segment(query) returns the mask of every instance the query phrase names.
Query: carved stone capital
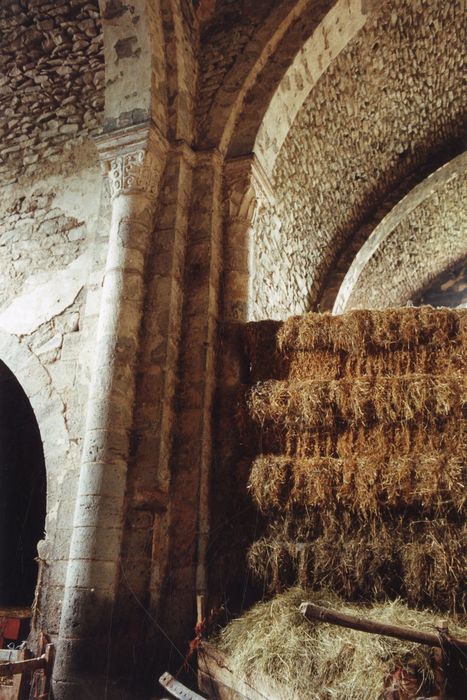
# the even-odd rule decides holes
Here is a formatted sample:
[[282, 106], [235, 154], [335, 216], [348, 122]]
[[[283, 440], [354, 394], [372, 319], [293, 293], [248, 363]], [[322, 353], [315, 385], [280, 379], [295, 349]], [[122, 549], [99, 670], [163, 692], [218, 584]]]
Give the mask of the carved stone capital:
[[274, 194], [270, 183], [263, 169], [255, 155], [251, 155], [235, 158], [227, 162], [225, 168], [225, 185], [226, 211], [229, 222], [240, 221], [251, 226], [254, 222], [257, 213], [260, 207], [270, 205], [274, 202]]
[[138, 194], [146, 194], [154, 199], [157, 194], [165, 163], [168, 146], [167, 142], [152, 123], [146, 123], [107, 133], [95, 138], [95, 142], [97, 146], [103, 167], [109, 178], [111, 197], [114, 198], [119, 195]]

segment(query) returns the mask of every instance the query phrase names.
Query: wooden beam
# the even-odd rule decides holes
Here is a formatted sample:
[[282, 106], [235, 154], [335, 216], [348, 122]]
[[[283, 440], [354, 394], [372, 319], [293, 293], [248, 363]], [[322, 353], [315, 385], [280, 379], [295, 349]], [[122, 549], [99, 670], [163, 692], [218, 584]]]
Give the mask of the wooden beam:
[[19, 674], [36, 671], [37, 670], [46, 668], [48, 660], [44, 653], [42, 656], [30, 659], [13, 662], [8, 662], [0, 663], [0, 675], [7, 677]]
[[30, 607], [21, 608], [11, 607], [0, 607], [0, 618], [17, 619], [27, 619], [31, 618], [32, 614]]
[[229, 658], [208, 642], [203, 641], [198, 650], [198, 669], [199, 689], [208, 695], [211, 700], [282, 700], [286, 697], [291, 697], [290, 691], [286, 688], [283, 695], [278, 688], [270, 688], [267, 678], [242, 679], [232, 673], [229, 667]]
[[305, 617], [309, 620], [315, 620], [357, 630], [359, 631], [387, 636], [422, 644], [432, 647], [442, 647], [442, 640], [446, 640], [446, 643], [467, 652], [467, 640], [456, 638], [444, 633], [443, 635], [439, 634], [418, 631], [413, 629], [379, 622], [336, 612], [309, 602], [305, 602], [300, 605], [300, 610]]

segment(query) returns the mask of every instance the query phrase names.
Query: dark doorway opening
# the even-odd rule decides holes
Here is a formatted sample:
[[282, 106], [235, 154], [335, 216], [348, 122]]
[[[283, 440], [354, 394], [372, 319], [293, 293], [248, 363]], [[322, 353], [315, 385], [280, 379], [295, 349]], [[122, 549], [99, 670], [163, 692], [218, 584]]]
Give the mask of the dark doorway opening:
[[23, 607], [32, 605], [37, 579], [37, 544], [44, 534], [46, 507], [46, 474], [41, 435], [30, 402], [18, 381], [5, 364], [0, 361], [0, 607]]

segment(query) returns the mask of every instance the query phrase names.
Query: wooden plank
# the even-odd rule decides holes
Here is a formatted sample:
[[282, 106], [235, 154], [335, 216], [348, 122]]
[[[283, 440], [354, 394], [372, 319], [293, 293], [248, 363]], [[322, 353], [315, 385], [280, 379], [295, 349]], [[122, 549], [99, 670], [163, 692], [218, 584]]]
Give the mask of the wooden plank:
[[15, 661], [5, 661], [0, 664], [0, 674], [5, 677], [19, 674], [30, 673], [34, 671], [46, 668], [47, 664], [46, 654], [42, 655], [42, 656], [34, 658]]
[[[301, 604], [300, 609], [302, 613], [308, 620], [319, 621], [349, 628], [368, 633], [377, 634], [409, 641], [434, 647], [441, 647], [440, 635], [426, 632], [421, 632], [413, 629], [379, 622], [333, 611], [311, 603], [307, 602]], [[467, 652], [467, 640], [460, 639], [449, 635], [443, 634], [442, 639], [447, 643], [455, 646], [462, 650]]]
[[7, 686], [6, 681], [0, 676], [0, 700], [20, 700], [20, 690], [21, 678], [17, 677], [14, 679], [8, 679], [9, 682]]
[[208, 696], [209, 700], [294, 700], [294, 693], [287, 688], [273, 687], [269, 679], [255, 679], [255, 681], [246, 681], [235, 677], [229, 667], [228, 658], [212, 645], [203, 641], [198, 650], [198, 668], [199, 672], [198, 679], [200, 690]]
[[[28, 677], [24, 674], [20, 674], [12, 676], [3, 676], [0, 664], [0, 700], [25, 700], [29, 695], [29, 684]], [[26, 648], [21, 650], [1, 650], [9, 653], [12, 660], [26, 661], [30, 653]]]
[[30, 607], [24, 607], [20, 608], [16, 607], [0, 607], [0, 618], [21, 619], [27, 619], [31, 618], [32, 614]]

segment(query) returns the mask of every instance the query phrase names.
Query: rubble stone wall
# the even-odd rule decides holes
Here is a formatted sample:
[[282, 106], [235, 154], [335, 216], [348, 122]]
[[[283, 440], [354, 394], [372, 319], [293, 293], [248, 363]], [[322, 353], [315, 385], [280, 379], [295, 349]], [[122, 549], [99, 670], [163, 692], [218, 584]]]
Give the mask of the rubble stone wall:
[[[196, 119], [197, 129], [200, 134], [206, 130], [209, 112], [218, 91], [228, 73], [233, 67], [239, 57], [278, 3], [273, 0], [256, 0], [253, 4], [247, 0], [226, 0], [217, 3], [216, 11], [210, 22], [203, 27], [201, 33], [199, 63], [200, 76], [197, 96]], [[294, 2], [287, 0], [283, 5], [292, 6]]]
[[[402, 305], [419, 297], [421, 289], [428, 287], [444, 270], [448, 270], [465, 257], [467, 214], [465, 210], [465, 200], [467, 192], [467, 174], [465, 170], [456, 175], [452, 173], [447, 183], [440, 187], [411, 211], [409, 207], [405, 217], [376, 248], [364, 265], [351, 291], [344, 308], [384, 308]], [[383, 221], [372, 235], [377, 235], [383, 226]], [[401, 259], [407, 263], [401, 264]]]
[[461, 3], [398, 0], [393, 3], [383, 3], [380, 10], [370, 17], [361, 31], [340, 54], [320, 79], [294, 121], [277, 159], [273, 176], [276, 198], [275, 207], [264, 212], [256, 228], [255, 241], [253, 318], [281, 318], [315, 308], [327, 276], [342, 247], [373, 213], [399, 183], [460, 137], [465, 110], [460, 77], [465, 29], [462, 22]]
[[29, 0], [28, 4], [7, 0], [1, 3], [0, 13], [0, 177], [3, 183], [16, 181], [20, 172], [30, 175], [41, 172], [44, 158], [50, 163], [59, 161], [63, 147], [73, 138], [87, 134], [98, 126], [104, 101], [103, 86], [104, 80], [103, 41], [97, 0], [58, 0], [53, 2]]
[[[122, 479], [115, 485], [121, 500], [118, 511], [108, 511], [98, 491], [77, 513], [96, 515], [93, 528], [100, 533], [102, 521], [113, 530], [114, 551], [106, 576], [114, 582], [114, 564], [122, 569], [117, 598], [111, 594], [113, 630], [126, 629], [121, 647], [128, 662], [138, 655], [139, 644], [161, 657], [161, 646], [142, 639], [147, 620], [141, 601], [169, 635], [184, 647], [192, 633], [193, 591], [205, 592], [210, 495], [220, 482], [219, 504], [224, 495], [233, 438], [220, 430], [220, 448], [213, 451], [219, 384], [234, 396], [243, 373], [232, 327], [219, 336], [228, 271], [237, 302], [244, 302], [248, 285], [248, 246], [244, 244], [253, 221], [253, 318], [284, 317], [316, 307], [338, 255], [358, 235], [358, 251], [381, 219], [433, 165], [433, 159], [459, 141], [463, 104], [461, 71], [465, 30], [459, 24], [461, 1], [423, 0], [340, 0], [336, 3], [353, 19], [349, 26], [337, 12], [312, 36], [333, 0], [241, 0], [160, 0], [5, 0], [0, 7], [0, 357], [12, 370], [29, 397], [41, 431], [48, 476], [47, 532], [39, 547], [41, 566], [37, 626], [54, 635], [58, 632], [74, 511], [88, 394], [110, 226], [110, 186], [101, 173], [92, 136], [102, 127], [113, 144], [107, 165], [114, 178], [114, 193], [129, 183], [127, 204], [115, 197], [111, 240], [121, 253], [129, 231], [136, 240], [140, 225], [138, 208], [147, 194], [129, 192], [135, 181], [143, 191], [158, 162], [161, 179], [157, 209], [144, 219], [145, 245], [136, 252], [136, 305], [119, 282], [104, 308], [122, 331], [103, 333], [103, 359], [96, 372], [93, 429], [102, 438], [112, 394], [121, 393], [113, 406], [124, 407], [120, 461]], [[276, 95], [276, 110], [285, 109], [290, 94], [299, 95], [279, 135], [274, 114], [259, 136], [258, 164], [269, 147], [275, 169], [258, 168], [256, 183], [237, 192], [241, 205], [224, 215], [226, 171], [237, 159], [253, 160], [252, 135], [284, 74], [311, 36], [314, 47], [313, 62], [299, 61]], [[93, 541], [77, 546], [69, 570], [82, 577], [93, 594], [87, 571], [100, 577]], [[143, 150], [126, 150], [135, 126], [152, 120], [160, 149], [147, 160]], [[79, 624], [85, 630], [88, 610], [96, 625], [95, 606], [83, 610], [71, 595], [64, 607], [71, 636], [62, 635], [64, 649]], [[91, 442], [85, 457], [105, 456], [100, 467], [112, 463], [114, 442]], [[412, 257], [396, 246], [391, 256], [413, 273]], [[417, 229], [430, 222], [418, 219], [402, 228], [418, 247]], [[126, 267], [112, 267], [131, 287], [133, 257]], [[376, 283], [388, 276], [386, 260], [382, 257]], [[224, 246], [229, 215], [235, 219], [229, 244]], [[343, 263], [332, 283], [333, 290], [349, 268]], [[312, 92], [300, 79], [310, 69]], [[139, 657], [151, 674], [155, 671], [142, 652]], [[68, 590], [84, 588], [77, 577]], [[449, 243], [448, 236], [439, 241], [440, 250]], [[234, 400], [222, 407], [225, 417]], [[99, 477], [91, 487], [100, 491]]]

